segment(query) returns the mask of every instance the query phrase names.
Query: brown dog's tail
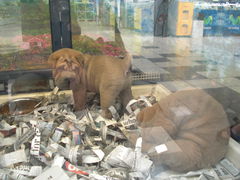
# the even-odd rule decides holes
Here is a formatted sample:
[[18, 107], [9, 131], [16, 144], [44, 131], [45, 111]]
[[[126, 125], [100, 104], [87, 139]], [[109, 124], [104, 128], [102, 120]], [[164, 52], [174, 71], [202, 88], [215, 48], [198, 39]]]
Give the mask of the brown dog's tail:
[[122, 38], [121, 33], [118, 27], [117, 19], [115, 16], [115, 41], [118, 46], [119, 47], [126, 52], [126, 49]]
[[123, 60], [122, 61], [122, 65], [125, 70], [127, 70], [128, 73], [130, 71], [132, 66], [131, 64], [132, 56], [131, 57], [130, 53], [127, 52], [122, 38], [121, 33], [118, 27], [117, 19], [115, 17], [115, 41], [118, 46], [123, 50], [124, 50], [125, 54], [125, 56]]
[[116, 28], [117, 30], [115, 32], [115, 41], [118, 46], [119, 47], [123, 50], [126, 51], [126, 50], [123, 40], [121, 36], [121, 34], [117, 26]]

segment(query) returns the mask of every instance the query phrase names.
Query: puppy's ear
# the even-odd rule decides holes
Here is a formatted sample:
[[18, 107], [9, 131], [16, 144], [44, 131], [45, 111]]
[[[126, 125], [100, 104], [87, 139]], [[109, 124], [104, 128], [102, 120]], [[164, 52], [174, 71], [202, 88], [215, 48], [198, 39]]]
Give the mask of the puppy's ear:
[[52, 68], [55, 68], [56, 67], [56, 63], [57, 61], [60, 57], [60, 55], [58, 51], [57, 51], [53, 53], [49, 56], [48, 60], [48, 64], [51, 65]]
[[79, 51], [75, 51], [75, 57], [76, 59], [80, 64], [83, 68], [84, 67], [84, 63], [85, 59], [84, 55], [80, 52]]
[[87, 67], [88, 63], [89, 55], [85, 54], [83, 54], [80, 52], [78, 52], [76, 56], [76, 58], [81, 65], [83, 67]]
[[61, 49], [56, 51], [49, 56], [48, 60], [48, 64], [50, 64], [52, 68], [56, 68], [57, 61], [62, 57], [64, 57], [68, 56], [70, 58], [74, 57], [75, 61], [76, 59], [78, 63], [83, 67], [85, 67], [86, 57], [86, 55], [85, 55], [80, 52], [79, 51], [68, 48], [63, 48]]

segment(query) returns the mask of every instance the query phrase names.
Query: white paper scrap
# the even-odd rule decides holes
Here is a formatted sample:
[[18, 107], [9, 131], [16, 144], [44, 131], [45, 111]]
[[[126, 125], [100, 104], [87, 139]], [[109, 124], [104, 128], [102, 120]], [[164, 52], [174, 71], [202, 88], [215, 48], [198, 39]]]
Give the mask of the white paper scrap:
[[12, 168], [11, 171], [13, 171], [19, 174], [29, 176], [35, 176], [33, 177], [40, 175], [42, 172], [42, 166], [27, 166], [22, 165], [18, 166], [16, 168]]
[[104, 158], [105, 154], [104, 153], [101, 149], [93, 149], [92, 151], [97, 155], [100, 161]]
[[0, 157], [0, 166], [5, 167], [7, 167], [14, 164], [21, 162], [26, 162], [27, 160], [27, 158], [24, 150], [22, 149], [16, 151], [6, 154], [5, 154], [1, 156]]
[[162, 145], [155, 146], [155, 149], [157, 153], [162, 153], [168, 150], [167, 146], [164, 144], [160, 144]]
[[55, 167], [52, 167], [47, 170], [35, 178], [33, 179], [36, 180], [68, 180], [70, 179], [68, 175], [65, 173], [63, 169], [57, 166], [53, 166]]
[[0, 147], [4, 146], [8, 146], [14, 144], [16, 141], [17, 139], [14, 135], [13, 137], [1, 138], [0, 139]]

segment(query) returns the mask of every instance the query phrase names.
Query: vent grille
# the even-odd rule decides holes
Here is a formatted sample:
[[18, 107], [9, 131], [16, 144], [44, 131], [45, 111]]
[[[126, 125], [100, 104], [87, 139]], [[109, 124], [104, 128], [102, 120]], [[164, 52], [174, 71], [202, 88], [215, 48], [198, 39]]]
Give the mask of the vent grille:
[[160, 73], [132, 73], [132, 79], [133, 81], [140, 80], [147, 80], [160, 79]]

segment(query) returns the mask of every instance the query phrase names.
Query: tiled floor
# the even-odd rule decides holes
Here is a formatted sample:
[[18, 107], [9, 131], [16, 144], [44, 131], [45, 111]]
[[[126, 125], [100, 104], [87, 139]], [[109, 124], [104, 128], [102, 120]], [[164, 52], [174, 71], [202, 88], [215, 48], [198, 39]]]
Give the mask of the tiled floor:
[[[240, 119], [240, 47], [240, 37], [205, 37], [201, 38], [179, 37], [154, 37], [151, 35], [137, 33], [131, 30], [121, 29], [122, 37], [127, 50], [133, 55], [133, 60], [132, 62], [134, 71], [144, 73], [160, 73], [160, 79], [147, 79], [143, 81], [135, 81], [134, 84], [157, 83], [161, 84], [173, 92], [185, 89], [197, 88], [204, 89], [222, 104], [227, 111], [234, 112], [236, 116]], [[98, 35], [109, 39], [114, 40], [113, 28], [99, 27], [97, 33]], [[86, 27], [85, 31], [83, 28], [87, 35], [96, 34], [96, 29], [90, 29]]]
[[174, 92], [181, 90], [191, 89], [195, 89], [193, 88], [195, 87], [190, 84], [184, 81], [164, 81], [160, 83], [163, 85], [171, 91]]

